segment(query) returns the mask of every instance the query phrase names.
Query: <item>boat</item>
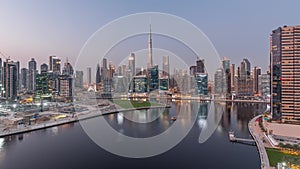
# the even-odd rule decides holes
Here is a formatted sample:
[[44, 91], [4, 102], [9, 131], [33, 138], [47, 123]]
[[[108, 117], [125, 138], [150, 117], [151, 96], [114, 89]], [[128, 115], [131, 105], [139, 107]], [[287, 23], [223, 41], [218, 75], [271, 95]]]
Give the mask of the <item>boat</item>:
[[176, 116], [172, 116], [171, 119], [172, 121], [176, 121], [177, 117], [176, 119]]

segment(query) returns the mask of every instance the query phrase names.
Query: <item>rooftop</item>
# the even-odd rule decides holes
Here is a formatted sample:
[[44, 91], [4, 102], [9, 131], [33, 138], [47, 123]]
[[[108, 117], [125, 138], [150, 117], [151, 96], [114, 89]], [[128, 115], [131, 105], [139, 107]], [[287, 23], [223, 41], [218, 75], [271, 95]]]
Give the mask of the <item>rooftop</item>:
[[289, 137], [300, 138], [300, 125], [287, 124], [273, 123], [266, 123], [268, 124], [268, 128], [269, 130], [273, 130], [273, 134], [276, 135]]

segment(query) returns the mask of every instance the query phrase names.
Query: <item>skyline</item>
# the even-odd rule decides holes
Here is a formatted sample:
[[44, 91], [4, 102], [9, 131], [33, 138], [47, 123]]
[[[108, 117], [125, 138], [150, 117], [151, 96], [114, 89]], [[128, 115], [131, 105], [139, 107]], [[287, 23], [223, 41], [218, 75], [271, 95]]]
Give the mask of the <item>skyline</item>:
[[[107, 23], [122, 16], [139, 12], [153, 11], [173, 14], [186, 19], [191, 22], [203, 31], [213, 43], [219, 53], [220, 57], [226, 57], [230, 58], [232, 62], [237, 64], [244, 58], [248, 58], [252, 64], [262, 67], [263, 72], [267, 69], [268, 64], [260, 64], [269, 62], [269, 36], [272, 30], [284, 25], [298, 25], [297, 20], [286, 15], [297, 15], [296, 5], [290, 6], [287, 12], [275, 13], [271, 10], [290, 4], [286, 2], [280, 2], [269, 4], [265, 2], [259, 2], [259, 6], [253, 2], [239, 2], [235, 1], [225, 2], [192, 2], [188, 3], [178, 2], [172, 4], [168, 1], [163, 3], [153, 2], [154, 5], [150, 5], [149, 2], [142, 2], [128, 3], [115, 1], [82, 3], [82, 1], [45, 1], [41, 2], [32, 0], [24, 2], [12, 1], [1, 1], [2, 8], [0, 17], [3, 25], [0, 29], [1, 45], [0, 51], [10, 56], [14, 60], [18, 60], [22, 63], [21, 67], [25, 67], [24, 63], [26, 63], [32, 58], [36, 58], [38, 64], [47, 63], [47, 58], [51, 55], [55, 55], [61, 58], [63, 62], [68, 58], [73, 65], [83, 45], [86, 41], [94, 32]], [[212, 12], [207, 9], [215, 9], [214, 15], [206, 15]], [[295, 4], [300, 2], [294, 1], [288, 1]], [[147, 38], [144, 45], [147, 49]], [[184, 4], [188, 8], [181, 8]], [[228, 39], [233, 40], [228, 44]], [[255, 9], [255, 13], [251, 11]]]

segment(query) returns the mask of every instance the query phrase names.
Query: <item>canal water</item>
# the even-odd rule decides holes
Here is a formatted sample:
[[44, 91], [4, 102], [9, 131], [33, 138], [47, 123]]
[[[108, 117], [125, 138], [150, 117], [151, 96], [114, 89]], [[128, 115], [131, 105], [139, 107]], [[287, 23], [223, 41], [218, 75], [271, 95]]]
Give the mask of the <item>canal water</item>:
[[[184, 127], [187, 123], [191, 122], [191, 111], [198, 111], [196, 120], [187, 136], [178, 144], [170, 150], [162, 154], [147, 158], [128, 158], [115, 155], [103, 149], [96, 144], [88, 136], [80, 123], [69, 124], [18, 135], [0, 138], [0, 168], [3, 169], [99, 169], [140, 168], [179, 168], [192, 169], [197, 168], [210, 169], [242, 169], [253, 169], [260, 168], [260, 162], [259, 155], [255, 146], [230, 142], [228, 138], [228, 132], [232, 130], [237, 137], [246, 138], [251, 138], [247, 126], [249, 120], [255, 116], [263, 112], [266, 108], [266, 104], [237, 104], [201, 103], [197, 110], [192, 109], [194, 103], [188, 102], [172, 102], [171, 108], [162, 111], [154, 109], [119, 113], [105, 116], [105, 119], [114, 130], [128, 136], [138, 138], [145, 138], [161, 134], [177, 122]], [[203, 126], [205, 125], [208, 111], [212, 105], [215, 111], [210, 113], [221, 114], [221, 118], [217, 128], [209, 139], [205, 142], [200, 144], [198, 140]], [[174, 122], [170, 120], [173, 116], [177, 116], [177, 120]], [[185, 110], [179, 113], [178, 110]]]

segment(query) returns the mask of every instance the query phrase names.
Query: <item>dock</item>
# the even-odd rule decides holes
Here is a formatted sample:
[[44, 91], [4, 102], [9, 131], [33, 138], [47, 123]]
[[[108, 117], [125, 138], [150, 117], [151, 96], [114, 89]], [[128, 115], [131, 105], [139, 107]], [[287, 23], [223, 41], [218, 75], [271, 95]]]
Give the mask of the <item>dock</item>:
[[252, 139], [239, 138], [235, 137], [235, 136], [233, 131], [229, 131], [229, 140], [232, 142], [249, 143], [254, 143], [256, 142]]

